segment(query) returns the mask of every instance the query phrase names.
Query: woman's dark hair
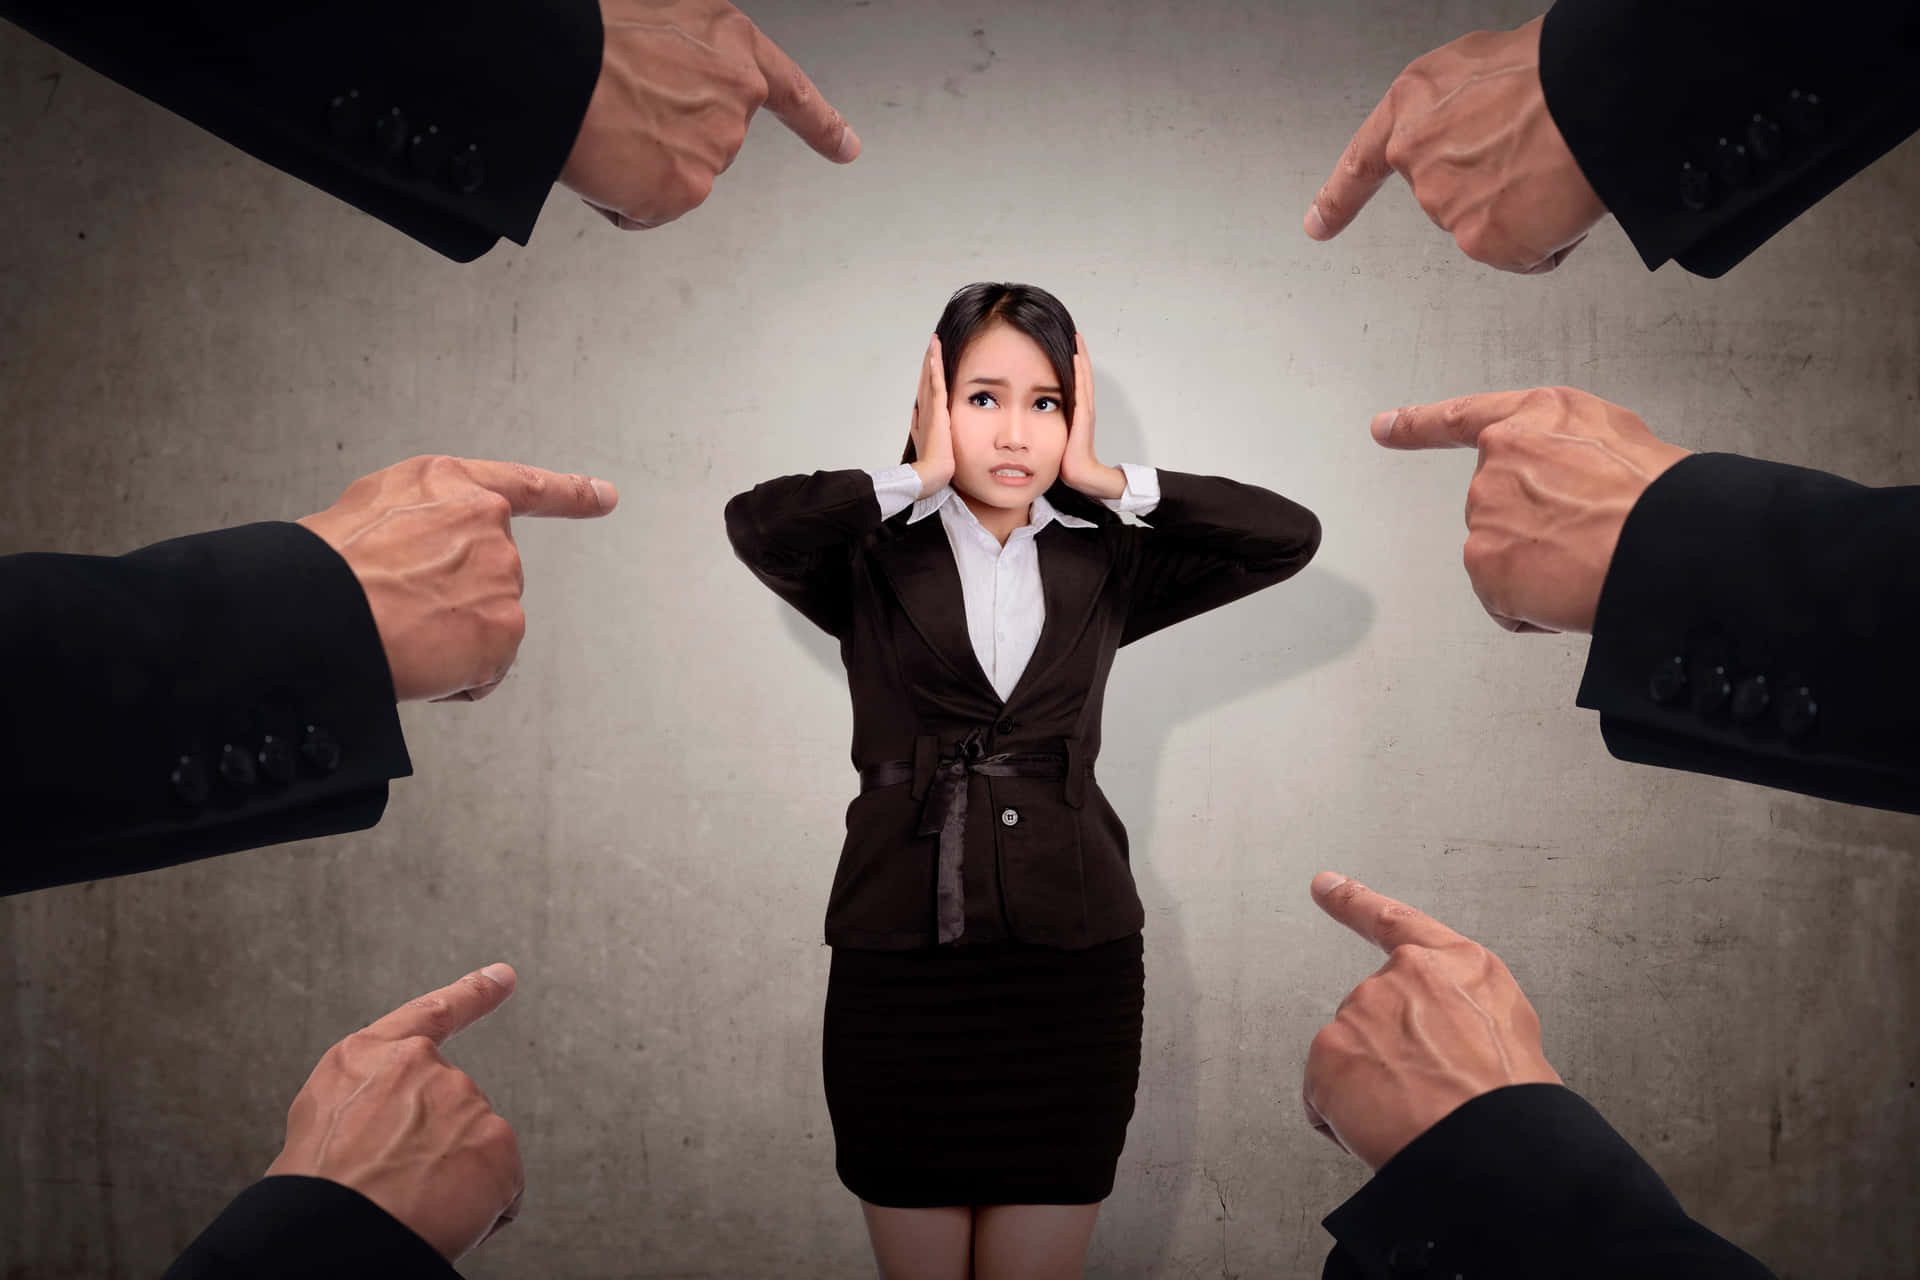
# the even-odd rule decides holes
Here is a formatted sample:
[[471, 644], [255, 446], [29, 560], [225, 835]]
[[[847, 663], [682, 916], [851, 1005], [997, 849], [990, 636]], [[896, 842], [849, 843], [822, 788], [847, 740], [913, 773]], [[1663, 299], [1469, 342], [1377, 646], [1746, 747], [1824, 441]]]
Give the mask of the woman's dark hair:
[[[1077, 330], [1069, 312], [1055, 296], [1038, 286], [1017, 283], [981, 282], [967, 285], [952, 294], [934, 330], [941, 343], [944, 377], [950, 390], [954, 385], [961, 356], [973, 340], [996, 323], [1005, 323], [1035, 342], [1049, 361], [1061, 390], [1060, 411], [1071, 424], [1076, 398], [1074, 363]], [[1046, 494], [1052, 505], [1076, 515], [1105, 522], [1111, 518], [1109, 510], [1058, 482]], [[901, 461], [912, 463], [917, 455], [910, 435]]]

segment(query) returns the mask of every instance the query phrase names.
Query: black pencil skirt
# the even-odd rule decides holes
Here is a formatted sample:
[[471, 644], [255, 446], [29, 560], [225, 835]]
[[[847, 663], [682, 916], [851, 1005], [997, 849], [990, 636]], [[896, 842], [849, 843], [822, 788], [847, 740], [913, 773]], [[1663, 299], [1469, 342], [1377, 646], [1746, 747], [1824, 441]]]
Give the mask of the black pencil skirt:
[[1088, 1204], [1108, 1197], [1134, 1104], [1140, 1061], [1144, 980], [1141, 937], [1137, 935], [1073, 952], [1024, 944], [960, 945], [898, 952], [834, 950], [825, 1013], [823, 1065], [839, 1175], [845, 1187], [873, 1205], [904, 1208], [1002, 1204]]

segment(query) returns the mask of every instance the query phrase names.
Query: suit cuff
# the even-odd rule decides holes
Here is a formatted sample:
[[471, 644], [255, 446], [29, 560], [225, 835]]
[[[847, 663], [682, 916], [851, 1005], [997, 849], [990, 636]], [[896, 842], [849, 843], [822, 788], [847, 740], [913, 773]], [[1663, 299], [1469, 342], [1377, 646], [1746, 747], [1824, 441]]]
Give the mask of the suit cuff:
[[[1466, 1102], [1401, 1150], [1359, 1191], [1322, 1222], [1364, 1276], [1455, 1275], [1520, 1280], [1542, 1264], [1542, 1248], [1560, 1257], [1583, 1257], [1587, 1246], [1669, 1234], [1674, 1225], [1693, 1226], [1658, 1176], [1590, 1104], [1562, 1085], [1528, 1084], [1497, 1089]], [[1693, 1234], [1718, 1240], [1695, 1226]]]
[[1161, 499], [1158, 469], [1154, 467], [1131, 463], [1119, 463], [1118, 467], [1125, 475], [1125, 489], [1118, 499], [1102, 499], [1102, 504], [1115, 512], [1143, 517], [1151, 513], [1158, 505]]
[[331, 1280], [348, 1275], [358, 1280], [457, 1280], [458, 1273], [432, 1246], [369, 1199], [346, 1186], [321, 1178], [293, 1176], [269, 1176], [247, 1188], [197, 1237], [167, 1271], [164, 1280]]
[[873, 479], [875, 496], [879, 506], [883, 522], [905, 510], [918, 500], [922, 487], [922, 480], [911, 464], [904, 463], [882, 469], [869, 469], [868, 473]]
[[1624, 524], [1601, 593], [1577, 705], [1600, 712], [1609, 750], [1621, 758], [1757, 782], [1850, 802], [1912, 811], [1920, 801], [1920, 745], [1910, 730], [1915, 707], [1920, 709], [1920, 674], [1905, 658], [1907, 638], [1920, 623], [1920, 489], [1871, 489], [1825, 473], [1731, 455], [1695, 454], [1670, 467], [1643, 493]]

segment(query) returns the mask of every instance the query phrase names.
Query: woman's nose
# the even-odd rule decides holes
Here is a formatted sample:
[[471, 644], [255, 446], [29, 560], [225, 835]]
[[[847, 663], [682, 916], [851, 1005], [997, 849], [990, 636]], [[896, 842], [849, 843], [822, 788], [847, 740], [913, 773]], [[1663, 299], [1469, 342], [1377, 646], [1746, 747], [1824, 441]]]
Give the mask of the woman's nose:
[[1004, 416], [996, 440], [996, 446], [1006, 449], [1025, 450], [1031, 430], [1023, 414], [1017, 410]]

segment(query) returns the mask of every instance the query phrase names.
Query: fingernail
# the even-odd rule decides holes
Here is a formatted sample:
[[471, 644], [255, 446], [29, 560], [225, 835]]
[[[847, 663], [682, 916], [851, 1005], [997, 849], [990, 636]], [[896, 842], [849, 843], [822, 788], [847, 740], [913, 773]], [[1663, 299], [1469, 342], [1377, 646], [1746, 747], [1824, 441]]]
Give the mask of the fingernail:
[[1371, 433], [1376, 440], [1384, 444], [1389, 437], [1393, 427], [1397, 421], [1400, 409], [1379, 413], [1371, 420], [1370, 427]]
[[1316, 204], [1310, 206], [1304, 220], [1304, 226], [1307, 234], [1312, 238], [1317, 240], [1324, 239], [1327, 235], [1327, 227], [1323, 217]]
[[851, 126], [845, 126], [842, 138], [834, 160], [838, 163], [847, 163], [857, 158], [862, 149], [861, 141]]
[[511, 992], [517, 984], [517, 978], [513, 969], [505, 964], [495, 963], [483, 968], [480, 972], [493, 981]]
[[592, 486], [603, 512], [610, 511], [618, 504], [618, 490], [610, 483], [600, 479], [596, 478], [591, 481]]
[[1327, 871], [1316, 874], [1312, 882], [1311, 891], [1315, 897], [1324, 897], [1346, 883], [1348, 878], [1335, 872]]

